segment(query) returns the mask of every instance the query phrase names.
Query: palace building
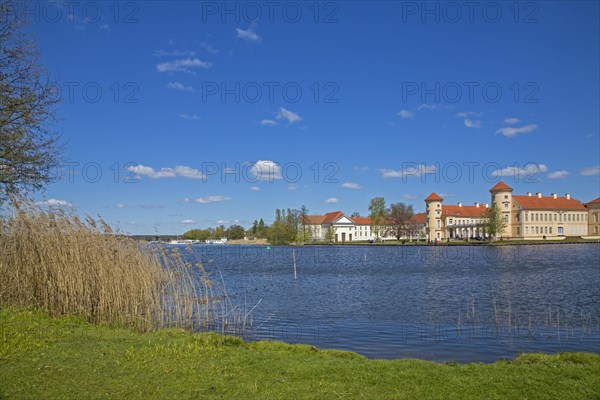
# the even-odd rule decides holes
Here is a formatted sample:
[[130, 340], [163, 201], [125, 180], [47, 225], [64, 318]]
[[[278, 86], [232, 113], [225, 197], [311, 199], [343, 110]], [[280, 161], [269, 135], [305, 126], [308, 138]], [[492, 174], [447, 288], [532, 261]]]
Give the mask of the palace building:
[[[370, 217], [352, 217], [346, 216], [342, 211], [336, 211], [321, 215], [305, 216], [302, 222], [304, 226], [310, 230], [312, 239], [314, 242], [329, 241], [340, 243], [357, 241], [384, 240], [396, 240], [388, 226], [381, 226], [377, 235], [373, 230]], [[421, 213], [415, 215], [410, 222], [413, 234], [409, 239], [418, 238], [424, 230], [425, 222], [425, 214]]]
[[[576, 236], [599, 235], [591, 230], [594, 228], [590, 217], [598, 214], [600, 206], [599, 198], [585, 205], [567, 194], [563, 197], [555, 194], [544, 196], [540, 193], [521, 195], [514, 195], [511, 187], [501, 181], [490, 189], [492, 205], [496, 204], [499, 208], [506, 223], [506, 228], [498, 235], [504, 238], [523, 239], [533, 239], [556, 238]], [[427, 219], [427, 236], [429, 240], [444, 240], [456, 238], [468, 238], [484, 236], [484, 232], [481, 226], [486, 220], [485, 214], [488, 204], [475, 203], [475, 206], [451, 205], [443, 205], [443, 199], [433, 192], [425, 199]]]

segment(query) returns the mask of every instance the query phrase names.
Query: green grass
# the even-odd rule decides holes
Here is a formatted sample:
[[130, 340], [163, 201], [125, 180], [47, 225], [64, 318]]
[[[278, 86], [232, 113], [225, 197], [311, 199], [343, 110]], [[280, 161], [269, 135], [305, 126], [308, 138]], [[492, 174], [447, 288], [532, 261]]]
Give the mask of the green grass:
[[90, 324], [70, 317], [52, 318], [39, 311], [6, 308], [0, 310], [0, 398], [62, 398], [84, 399], [107, 398], [213, 398], [236, 399], [360, 398], [447, 399], [598, 399], [600, 395], [600, 356], [586, 353], [564, 353], [555, 355], [533, 354], [522, 355], [511, 361], [499, 361], [493, 364], [444, 364], [410, 359], [393, 361], [369, 360], [354, 353], [319, 349], [305, 345], [289, 345], [278, 342], [246, 343], [239, 339], [212, 334], [193, 334], [179, 330], [161, 330], [150, 333], [140, 333], [130, 329]]

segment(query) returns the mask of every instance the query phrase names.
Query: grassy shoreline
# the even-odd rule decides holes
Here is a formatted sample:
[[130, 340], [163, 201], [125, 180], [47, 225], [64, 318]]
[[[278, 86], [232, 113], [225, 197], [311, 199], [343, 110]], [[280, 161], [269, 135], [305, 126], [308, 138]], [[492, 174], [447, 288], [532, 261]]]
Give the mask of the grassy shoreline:
[[327, 398], [468, 398], [588, 399], [597, 398], [600, 391], [600, 355], [584, 353], [563, 353], [554, 355], [526, 354], [509, 361], [501, 361], [491, 364], [446, 364], [410, 359], [388, 361], [367, 359], [355, 353], [331, 350], [322, 350], [306, 345], [290, 345], [277, 342], [244, 342], [240, 339], [211, 333], [196, 334], [174, 329], [163, 329], [148, 333], [140, 333], [130, 328], [93, 324], [71, 317], [53, 318], [44, 313], [30, 309], [0, 308], [0, 398]]

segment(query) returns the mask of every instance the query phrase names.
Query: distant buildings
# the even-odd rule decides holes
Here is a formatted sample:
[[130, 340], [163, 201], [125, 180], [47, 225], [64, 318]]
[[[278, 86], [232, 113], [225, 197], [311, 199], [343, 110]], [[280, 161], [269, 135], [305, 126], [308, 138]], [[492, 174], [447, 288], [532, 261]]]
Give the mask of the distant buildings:
[[[585, 205], [568, 194], [562, 197], [556, 195], [544, 196], [540, 193], [521, 195], [514, 195], [511, 187], [500, 181], [490, 189], [492, 205], [497, 204], [506, 223], [506, 228], [499, 234], [504, 238], [533, 240], [548, 238], [558, 238], [572, 236], [597, 236], [600, 228], [590, 222], [597, 218], [600, 206], [600, 201], [597, 199]], [[486, 236], [481, 225], [486, 221], [485, 212], [489, 205], [476, 203], [475, 206], [451, 205], [442, 205], [443, 199], [433, 192], [425, 199], [426, 205], [427, 223], [426, 232], [429, 240], [444, 240], [458, 238], [468, 238], [480, 236]]]
[[[416, 214], [407, 226], [409, 233], [405, 239], [425, 238], [434, 241], [476, 238], [486, 236], [483, 226], [487, 221], [486, 212], [492, 205], [497, 204], [507, 227], [498, 236], [507, 239], [541, 240], [546, 239], [558, 239], [571, 236], [600, 236], [600, 198], [584, 204], [568, 195], [560, 196], [553, 194], [544, 197], [541, 193], [520, 195], [515, 195], [511, 187], [501, 181], [489, 190], [491, 194], [491, 204], [484, 203], [444, 205], [444, 199], [435, 193], [431, 193], [425, 200], [427, 212]], [[302, 222], [305, 227], [310, 230], [313, 241], [344, 242], [378, 240], [395, 240], [390, 226], [377, 227], [380, 232], [376, 235], [369, 217], [350, 217], [339, 211], [320, 215], [306, 216]]]
[[[387, 225], [379, 227], [379, 234], [375, 233], [371, 224], [371, 219], [367, 217], [352, 217], [346, 216], [342, 211], [337, 211], [321, 215], [306, 216], [303, 222], [304, 226], [311, 231], [312, 241], [321, 241], [341, 243], [345, 242], [378, 240], [392, 240], [396, 239]], [[410, 231], [413, 233], [406, 239], [415, 239], [419, 237], [424, 237], [425, 217], [425, 213], [421, 213], [415, 215], [410, 222]]]

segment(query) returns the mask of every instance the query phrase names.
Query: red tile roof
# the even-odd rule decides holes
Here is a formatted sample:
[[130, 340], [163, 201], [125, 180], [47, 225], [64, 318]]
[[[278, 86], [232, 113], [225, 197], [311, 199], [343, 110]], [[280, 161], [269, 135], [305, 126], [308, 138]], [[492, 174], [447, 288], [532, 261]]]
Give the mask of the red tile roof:
[[339, 211], [334, 211], [336, 212], [331, 212], [324, 215], [324, 218], [323, 223], [332, 223], [336, 221], [337, 219], [341, 218], [344, 214], [343, 212]]
[[553, 210], [557, 209], [566, 210], [578, 210], [582, 211], [586, 210], [585, 206], [579, 201], [572, 198], [568, 199], [565, 197], [557, 197], [556, 199], [551, 196], [543, 196], [539, 198], [536, 196], [518, 195], [514, 195], [513, 198], [521, 207], [525, 209], [546, 210]]
[[371, 223], [371, 219], [368, 217], [351, 217], [351, 220], [355, 222], [355, 224], [360, 225], [370, 225]]
[[511, 193], [513, 189], [502, 181], [499, 181], [495, 186], [490, 189], [490, 192], [503, 191], [511, 191]]
[[344, 215], [341, 211], [334, 211], [336, 212], [331, 212], [323, 215], [319, 215], [305, 216], [302, 222], [307, 225], [319, 225], [327, 223], [332, 223]]
[[587, 203], [585, 204], [600, 204], [600, 197]]
[[434, 192], [432, 192], [425, 200], [426, 202], [431, 201], [443, 201], [443, 198], [438, 195]]
[[426, 213], [416, 213], [409, 221], [409, 223], [420, 224], [425, 224], [426, 222], [426, 217], [427, 217]]
[[442, 205], [442, 217], [450, 217], [448, 216], [457, 217], [464, 217], [477, 218], [484, 217], [487, 209], [485, 206], [481, 205], [478, 207], [474, 206]]

